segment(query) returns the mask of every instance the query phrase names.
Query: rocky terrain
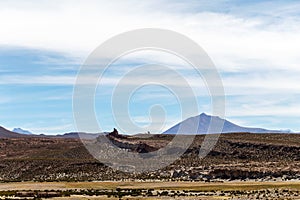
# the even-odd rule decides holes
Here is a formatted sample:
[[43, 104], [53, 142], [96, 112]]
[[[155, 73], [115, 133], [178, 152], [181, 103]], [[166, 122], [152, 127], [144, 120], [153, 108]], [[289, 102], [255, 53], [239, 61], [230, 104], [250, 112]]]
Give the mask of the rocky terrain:
[[[182, 157], [169, 166], [156, 171], [145, 173], [127, 173], [110, 168], [93, 158], [88, 152], [80, 139], [66, 138], [33, 137], [25, 136], [27, 137], [4, 138], [0, 139], [0, 181], [4, 182], [17, 181], [70, 181], [133, 180], [139, 179], [146, 180], [163, 180], [168, 181], [172, 180], [193, 181], [204, 181], [208, 182], [230, 180], [252, 180], [259, 181], [300, 180], [300, 135], [296, 134], [269, 134], [232, 133], [228, 134], [222, 134], [213, 150], [204, 159], [198, 158], [199, 151], [205, 135], [197, 135], [193, 143]], [[148, 135], [147, 137], [133, 136], [118, 136], [109, 134], [108, 136], [100, 136], [109, 138], [116, 145], [127, 151], [141, 154], [157, 150], [168, 144], [174, 136], [172, 135]], [[108, 157], [107, 161], [113, 164], [114, 159]]]

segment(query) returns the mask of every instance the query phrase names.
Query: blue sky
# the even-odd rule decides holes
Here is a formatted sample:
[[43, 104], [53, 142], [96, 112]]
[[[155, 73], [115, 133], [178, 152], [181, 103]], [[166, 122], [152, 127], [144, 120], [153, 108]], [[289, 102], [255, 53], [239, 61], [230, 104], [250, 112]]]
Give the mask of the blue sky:
[[[86, 58], [98, 45], [117, 34], [137, 28], [164, 28], [179, 32], [191, 38], [204, 48], [215, 64], [221, 75], [226, 93], [226, 118], [240, 125], [277, 129], [290, 129], [300, 132], [300, 65], [300, 1], [212, 1], [150, 1], [146, 2], [134, 1], [43, 1], [0, 1], [0, 125], [9, 128], [20, 127], [38, 133], [54, 134], [68, 132], [76, 130], [72, 112], [72, 102], [73, 86], [78, 70]], [[106, 75], [107, 83], [99, 86], [96, 93], [96, 113], [103, 130], [108, 131], [115, 127], [122, 129], [114, 120], [111, 105], [111, 95], [116, 82], [131, 69], [139, 65], [153, 63], [171, 66], [189, 80], [199, 102], [198, 110], [190, 109], [190, 116], [203, 112], [211, 113], [210, 99], [204, 86], [184, 62], [172, 56], [159, 52], [145, 51], [124, 57], [112, 66]], [[180, 102], [165, 88], [155, 85], [151, 85], [140, 88], [133, 94], [128, 106], [132, 121], [139, 126], [145, 126], [151, 124], [150, 109], [152, 105], [163, 105], [164, 111], [158, 108], [152, 117], [153, 127], [149, 128], [151, 132], [158, 132], [180, 121], [180, 104], [189, 104], [191, 97], [185, 95], [184, 102]], [[160, 75], [162, 79], [168, 78], [168, 74], [161, 71]], [[118, 99], [117, 104], [122, 106], [122, 99]], [[118, 113], [121, 119], [127, 113]], [[129, 133], [136, 133], [133, 129]], [[183, 86], [174, 84], [179, 88]]]

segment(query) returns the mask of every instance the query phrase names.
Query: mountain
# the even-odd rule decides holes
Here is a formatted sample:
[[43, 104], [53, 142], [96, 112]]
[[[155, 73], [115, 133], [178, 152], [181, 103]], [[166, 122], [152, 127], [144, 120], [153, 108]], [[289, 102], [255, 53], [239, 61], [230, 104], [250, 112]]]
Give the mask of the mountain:
[[30, 131], [19, 128], [15, 128], [11, 131], [13, 132], [21, 134], [29, 135], [33, 135], [32, 134]]
[[26, 136], [24, 135], [10, 131], [0, 126], [0, 138], [18, 138]]
[[109, 133], [103, 132], [105, 133], [93, 133], [77, 132], [69, 132], [71, 133], [66, 133], [62, 135], [56, 135], [52, 137], [59, 138], [67, 138], [80, 139], [78, 138], [82, 139], [91, 140], [95, 139], [99, 136], [101, 135], [105, 135]]
[[[269, 130], [261, 128], [255, 128], [243, 127], [235, 124], [227, 120], [221, 118], [217, 116], [211, 116], [204, 113], [203, 113], [199, 115], [194, 117], [189, 118], [179, 123], [165, 131], [164, 134], [176, 134], [177, 132], [181, 134], [203, 134], [208, 133], [208, 129], [210, 124], [210, 122], [213, 118], [214, 123], [220, 125], [224, 124], [222, 131], [222, 133], [246, 132], [251, 133], [281, 133], [285, 131], [275, 130]], [[198, 123], [198, 128], [196, 132], [194, 131], [195, 127]], [[179, 128], [180, 126], [181, 130], [179, 132]]]

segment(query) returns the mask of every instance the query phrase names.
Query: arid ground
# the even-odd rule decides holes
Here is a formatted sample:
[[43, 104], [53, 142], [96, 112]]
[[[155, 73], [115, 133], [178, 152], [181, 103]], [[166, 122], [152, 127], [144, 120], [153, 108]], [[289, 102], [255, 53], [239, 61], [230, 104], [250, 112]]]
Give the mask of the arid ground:
[[[63, 198], [71, 197], [81, 199], [97, 198], [104, 199], [108, 198], [137, 199], [210, 199], [217, 198], [226, 199], [230, 198], [237, 199], [297, 199], [300, 194], [300, 134], [265, 134], [233, 133], [231, 134], [222, 134], [213, 150], [204, 159], [200, 159], [198, 155], [204, 136], [198, 135], [191, 146], [183, 156], [168, 167], [151, 172], [139, 173], [127, 173], [110, 168], [93, 158], [85, 148], [80, 139], [72, 138], [42, 137], [24, 137], [0, 138], [0, 189], [2, 197], [44, 198], [48, 197]], [[143, 152], [152, 151], [162, 147], [170, 142], [174, 136], [170, 135], [151, 135], [151, 137], [133, 136], [121, 138], [110, 138], [125, 144], [127, 150], [135, 152]]]

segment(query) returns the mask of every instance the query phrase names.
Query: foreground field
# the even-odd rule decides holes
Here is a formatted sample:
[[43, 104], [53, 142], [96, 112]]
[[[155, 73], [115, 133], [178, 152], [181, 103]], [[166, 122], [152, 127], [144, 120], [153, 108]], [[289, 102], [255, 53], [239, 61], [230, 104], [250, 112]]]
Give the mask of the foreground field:
[[116, 182], [46, 182], [41, 183], [31, 182], [9, 183], [0, 183], [0, 193], [4, 199], [5, 196], [13, 199], [19, 197], [30, 199], [31, 198], [42, 198], [65, 199], [69, 198], [76, 199], [208, 199], [288, 199], [300, 199], [300, 181], [272, 182], [232, 182], [214, 183], [192, 182], [163, 182], [159, 181], [153, 182], [116, 181]]
[[[197, 135], [193, 143], [180, 158], [170, 165], [155, 171], [136, 173], [126, 172], [108, 167], [118, 161], [118, 157], [109, 156], [106, 151], [98, 153], [107, 155], [106, 162], [101, 162], [92, 157], [86, 149], [81, 140], [73, 138], [40, 137], [0, 138], [0, 199], [42, 199], [46, 198], [59, 199], [167, 199], [202, 199], [206, 200], [217, 199], [300, 199], [300, 134], [265, 134], [234, 133], [221, 135], [216, 145], [210, 153], [202, 160], [199, 156], [199, 151], [205, 135]], [[142, 157], [144, 152], [153, 151], [166, 145], [173, 139], [173, 135], [146, 135], [148, 137], [132, 136], [109, 138], [127, 151], [138, 153]], [[97, 137], [96, 141], [87, 140], [88, 144], [99, 142]], [[142, 161], [138, 167], [144, 167]]]
[[[239, 180], [252, 181], [275, 181], [300, 180], [300, 134], [265, 134], [234, 133], [232, 134], [222, 134], [214, 148], [204, 159], [199, 158], [199, 150], [205, 135], [197, 135], [194, 142], [180, 158], [170, 165], [162, 169], [147, 173], [127, 173], [108, 167], [91, 156], [79, 139], [36, 137], [16, 138], [0, 138], [0, 182], [7, 182], [38, 181], [44, 182], [47, 181], [69, 181], [73, 182], [82, 181], [105, 181], [138, 180], [181, 181], [235, 181]], [[138, 148], [126, 149], [129, 151], [145, 151], [163, 147], [171, 141], [173, 137], [172, 135], [151, 135], [151, 138], [130, 137], [121, 140], [124, 144], [133, 143], [141, 143], [150, 148]], [[105, 152], [98, 152], [102, 155], [107, 155], [107, 160], [103, 162], [113, 167], [119, 158], [111, 157]], [[140, 162], [138, 167], [142, 168], [144, 163]]]

